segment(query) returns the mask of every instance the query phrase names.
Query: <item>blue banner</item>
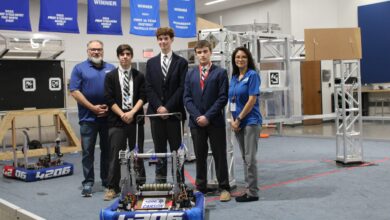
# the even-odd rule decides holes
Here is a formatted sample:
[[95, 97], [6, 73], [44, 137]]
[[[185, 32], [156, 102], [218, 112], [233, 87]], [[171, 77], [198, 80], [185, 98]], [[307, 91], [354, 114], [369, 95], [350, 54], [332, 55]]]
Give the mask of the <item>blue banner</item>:
[[29, 0], [0, 0], [0, 29], [9, 30], [31, 31], [31, 27], [29, 13]]
[[156, 29], [160, 27], [160, 16], [159, 14], [160, 4], [159, 0], [129, 0], [130, 4], [131, 24], [130, 33], [135, 35], [150, 36], [155, 36]]
[[39, 31], [57, 32], [74, 33], [79, 33], [79, 30], [77, 20], [77, 0], [40, 0], [40, 12]]
[[196, 37], [196, 17], [195, 4], [195, 0], [168, 0], [168, 13], [169, 23], [170, 27], [174, 29], [175, 33], [175, 36], [179, 37], [186, 38]]
[[88, 17], [87, 34], [103, 34], [122, 35], [121, 16], [121, 0], [88, 0]]

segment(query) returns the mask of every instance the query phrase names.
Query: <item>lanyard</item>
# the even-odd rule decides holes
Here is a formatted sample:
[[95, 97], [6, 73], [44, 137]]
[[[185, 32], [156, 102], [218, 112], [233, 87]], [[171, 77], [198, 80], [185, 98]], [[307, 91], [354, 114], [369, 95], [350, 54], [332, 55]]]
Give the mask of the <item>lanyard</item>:
[[239, 77], [235, 78], [235, 81], [233, 87], [233, 93], [232, 100], [231, 100], [234, 104], [236, 101], [236, 97], [237, 99], [236, 94], [236, 87], [240, 82], [239, 78], [237, 78]]

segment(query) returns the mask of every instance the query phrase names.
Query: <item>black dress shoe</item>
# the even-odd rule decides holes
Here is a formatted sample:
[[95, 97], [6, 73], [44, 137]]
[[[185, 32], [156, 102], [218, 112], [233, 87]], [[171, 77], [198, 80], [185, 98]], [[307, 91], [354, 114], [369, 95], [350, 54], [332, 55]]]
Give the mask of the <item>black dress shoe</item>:
[[250, 196], [246, 194], [243, 195], [235, 198], [236, 202], [247, 202], [258, 201], [259, 199], [259, 197]]

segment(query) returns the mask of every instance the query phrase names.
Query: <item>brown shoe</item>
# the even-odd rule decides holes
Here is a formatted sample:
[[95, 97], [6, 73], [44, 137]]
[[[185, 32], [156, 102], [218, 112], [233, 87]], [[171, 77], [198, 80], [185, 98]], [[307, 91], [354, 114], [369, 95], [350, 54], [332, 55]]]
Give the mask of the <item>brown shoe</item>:
[[230, 192], [229, 192], [225, 190], [223, 190], [220, 195], [220, 201], [223, 202], [227, 202], [231, 200], [231, 197]]
[[108, 189], [105, 193], [104, 197], [104, 201], [109, 201], [113, 199], [119, 195], [115, 192], [116, 191], [112, 189]]

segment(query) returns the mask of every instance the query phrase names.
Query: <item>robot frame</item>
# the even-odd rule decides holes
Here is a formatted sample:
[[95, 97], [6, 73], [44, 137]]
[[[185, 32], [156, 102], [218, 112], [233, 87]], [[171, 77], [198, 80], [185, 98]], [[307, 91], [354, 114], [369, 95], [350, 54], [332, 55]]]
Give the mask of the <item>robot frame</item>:
[[[195, 192], [189, 187], [176, 175], [182, 168], [185, 161], [185, 146], [183, 143], [176, 152], [164, 153], [138, 153], [137, 144], [132, 152], [128, 145], [126, 150], [120, 150], [119, 155], [121, 170], [121, 178], [120, 182], [121, 190], [120, 197], [109, 207], [101, 210], [100, 215], [100, 220], [117, 220], [154, 219], [179, 220], [183, 219], [192, 220], [201, 220], [205, 219], [205, 204], [204, 195], [199, 192]], [[161, 158], [172, 158], [173, 179], [173, 183], [147, 183], [140, 185], [136, 184], [137, 174], [135, 168], [136, 160], [146, 158], [154, 159]], [[163, 115], [181, 117], [180, 113], [170, 113], [164, 114], [142, 115], [137, 117], [137, 122], [144, 117], [155, 117]]]
[[[15, 147], [13, 150], [14, 157], [13, 161], [13, 165], [5, 165], [3, 168], [3, 176], [10, 178], [18, 179], [27, 182], [32, 182], [64, 176], [72, 175], [74, 167], [72, 163], [64, 162], [62, 159], [63, 155], [61, 152], [61, 139], [59, 131], [55, 143], [55, 154], [51, 154], [50, 150], [50, 146], [46, 146], [47, 152], [46, 156], [40, 157], [37, 161], [33, 163], [29, 162], [28, 154], [29, 148], [31, 144], [30, 139], [28, 134], [27, 129], [22, 131], [25, 137], [25, 141], [22, 150], [24, 157], [24, 162], [19, 163], [16, 152], [17, 150]], [[42, 147], [39, 143], [35, 143], [36, 147]]]

